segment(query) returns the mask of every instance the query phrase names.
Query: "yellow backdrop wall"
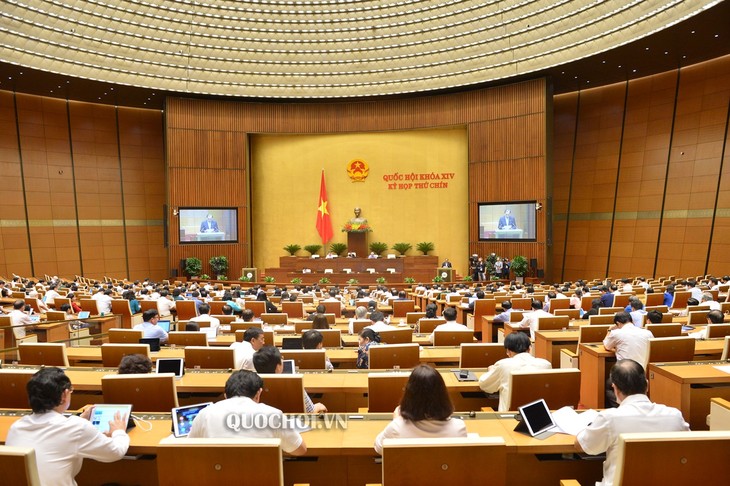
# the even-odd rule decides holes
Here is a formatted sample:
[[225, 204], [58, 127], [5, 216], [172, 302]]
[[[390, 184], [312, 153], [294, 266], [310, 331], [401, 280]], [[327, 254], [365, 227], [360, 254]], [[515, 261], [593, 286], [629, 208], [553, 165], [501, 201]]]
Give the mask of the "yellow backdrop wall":
[[[295, 243], [302, 246], [322, 243], [315, 227], [321, 172], [324, 168], [334, 236], [330, 242], [347, 242], [346, 233], [341, 232], [342, 227], [353, 215], [353, 207], [359, 207], [373, 229], [368, 238], [369, 242], [382, 241], [391, 246], [397, 242], [409, 242], [415, 247], [408, 254], [417, 255], [416, 243], [430, 240], [435, 246], [434, 254], [450, 259], [460, 274], [467, 274], [468, 230], [468, 148], [466, 127], [444, 129], [366, 133], [313, 135], [251, 135], [251, 175], [253, 262], [257, 268], [277, 267], [285, 245]], [[353, 182], [347, 172], [348, 164], [355, 159], [363, 160], [369, 167], [368, 177], [363, 182]]]

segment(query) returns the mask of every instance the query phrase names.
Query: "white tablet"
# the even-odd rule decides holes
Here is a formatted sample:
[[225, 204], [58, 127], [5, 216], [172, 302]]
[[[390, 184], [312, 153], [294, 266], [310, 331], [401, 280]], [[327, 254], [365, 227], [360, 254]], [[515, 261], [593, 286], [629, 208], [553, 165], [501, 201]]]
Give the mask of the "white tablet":
[[525, 424], [530, 435], [534, 437], [553, 430], [555, 425], [552, 415], [544, 399], [541, 399], [519, 407], [517, 408], [522, 418], [524, 424]]
[[156, 361], [156, 373], [174, 373], [176, 378], [181, 378], [184, 374], [184, 358], [158, 358]]
[[129, 420], [132, 408], [132, 405], [128, 404], [94, 404], [90, 420], [91, 422], [100, 432], [105, 433], [109, 431], [109, 422], [113, 420], [117, 411], [125, 421]]
[[198, 404], [185, 406], [172, 409], [173, 433], [175, 437], [185, 437], [189, 434], [193, 421], [200, 411], [209, 406], [212, 405], [212, 402]]
[[295, 360], [291, 359], [289, 360], [283, 360], [283, 374], [294, 374], [296, 370], [295, 369]]

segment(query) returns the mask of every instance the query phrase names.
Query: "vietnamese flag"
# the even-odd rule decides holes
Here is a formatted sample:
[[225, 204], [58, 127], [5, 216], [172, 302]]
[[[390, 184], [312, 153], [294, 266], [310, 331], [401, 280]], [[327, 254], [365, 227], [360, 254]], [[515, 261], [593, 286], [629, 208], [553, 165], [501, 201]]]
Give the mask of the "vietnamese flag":
[[330, 208], [327, 195], [325, 180], [324, 170], [322, 170], [321, 177], [320, 191], [317, 215], [316, 227], [324, 245], [333, 238], [333, 234], [332, 222], [330, 215]]

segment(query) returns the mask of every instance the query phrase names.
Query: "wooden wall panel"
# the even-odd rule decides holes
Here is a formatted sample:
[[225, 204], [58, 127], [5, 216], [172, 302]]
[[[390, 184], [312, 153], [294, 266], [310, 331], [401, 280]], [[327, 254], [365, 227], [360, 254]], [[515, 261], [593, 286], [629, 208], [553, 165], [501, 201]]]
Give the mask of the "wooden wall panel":
[[[476, 202], [481, 201], [533, 199], [545, 204], [549, 193], [546, 184], [546, 80], [540, 79], [463, 93], [394, 100], [332, 103], [256, 103], [170, 98], [167, 104], [167, 142], [171, 210], [180, 206], [237, 206], [242, 217], [248, 200], [243, 182], [247, 179], [243, 156], [247, 153], [246, 138], [248, 133], [332, 133], [414, 129], [466, 125], [469, 133], [470, 227], [476, 228]], [[179, 259], [196, 255], [204, 261], [204, 270], [208, 272], [207, 259], [222, 252], [230, 258], [232, 268], [249, 263], [248, 238], [243, 231], [247, 224], [239, 224], [239, 234], [244, 235], [239, 245], [177, 245], [170, 240], [170, 268], [179, 268]], [[538, 243], [508, 243], [493, 245], [478, 242], [476, 233], [470, 235], [469, 252], [483, 254], [494, 252], [511, 257], [519, 254], [538, 259], [540, 268], [546, 263], [545, 240], [547, 223], [544, 212], [538, 218]], [[200, 190], [201, 181], [218, 180], [221, 169], [232, 181], [220, 182], [227, 190], [215, 191]], [[170, 234], [177, 234], [176, 222], [170, 213]], [[513, 181], [500, 184], [496, 181]]]
[[[673, 274], [687, 276], [730, 273], [728, 250], [730, 203], [728, 175], [728, 114], [730, 110], [730, 56], [679, 70], [606, 87], [556, 97], [554, 122], [555, 134], [556, 170], [572, 165], [573, 188], [555, 183], [555, 228], [567, 221], [567, 244], [556, 239], [554, 253], [559, 255], [561, 245], [567, 257], [561, 263], [556, 255], [554, 273], [567, 279], [633, 275], [658, 276]], [[576, 153], [568, 161], [567, 148], [576, 139]], [[579, 113], [577, 130], [570, 127], [570, 119]], [[615, 200], [611, 195], [618, 183]]]
[[[104, 276], [141, 278], [148, 276], [159, 279], [167, 276], [167, 254], [162, 241], [162, 207], [164, 203], [165, 180], [162, 135], [162, 113], [154, 110], [134, 110], [0, 91], [0, 162], [3, 175], [0, 196], [5, 201], [0, 229], [0, 275], [16, 274], [42, 276], [46, 274], [72, 277], [77, 274], [100, 278]], [[135, 262], [131, 266], [125, 242], [129, 240], [125, 227], [142, 227], [142, 235], [135, 234]], [[135, 219], [126, 221], [124, 191], [129, 191], [129, 211]], [[129, 182], [123, 190], [121, 181], [126, 163]], [[156, 208], [156, 214], [148, 214], [148, 208]], [[118, 114], [123, 121], [120, 130], [117, 119]]]

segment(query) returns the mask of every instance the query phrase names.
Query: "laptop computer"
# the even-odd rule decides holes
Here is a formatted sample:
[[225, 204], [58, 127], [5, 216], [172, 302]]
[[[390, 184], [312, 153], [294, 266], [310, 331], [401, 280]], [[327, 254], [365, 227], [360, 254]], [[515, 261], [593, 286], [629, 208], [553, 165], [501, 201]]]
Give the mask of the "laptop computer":
[[156, 352], [160, 351], [160, 338], [143, 338], [139, 339], [139, 344], [148, 344], [150, 347], [150, 352]]
[[170, 331], [170, 320], [158, 320], [157, 325], [164, 330], [164, 331], [169, 333]]
[[171, 411], [173, 427], [173, 433], [175, 437], [185, 437], [189, 434], [193, 421], [200, 411], [209, 406], [212, 405], [212, 401], [203, 403], [174, 408]]
[[185, 374], [184, 367], [184, 358], [158, 358], [156, 361], [156, 373], [174, 373], [176, 378], [180, 378]]
[[302, 337], [283, 337], [282, 340], [282, 349], [287, 350], [299, 350], [303, 349], [302, 341]]
[[533, 437], [541, 440], [551, 436], [558, 431], [550, 411], [544, 399], [541, 399], [522, 406], [518, 407], [520, 421], [514, 430], [527, 433]]
[[86, 319], [90, 317], [90, 312], [88, 311], [82, 311], [78, 313], [78, 319]]

